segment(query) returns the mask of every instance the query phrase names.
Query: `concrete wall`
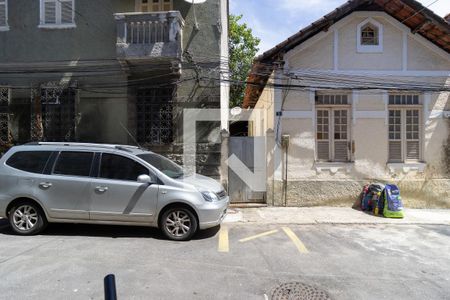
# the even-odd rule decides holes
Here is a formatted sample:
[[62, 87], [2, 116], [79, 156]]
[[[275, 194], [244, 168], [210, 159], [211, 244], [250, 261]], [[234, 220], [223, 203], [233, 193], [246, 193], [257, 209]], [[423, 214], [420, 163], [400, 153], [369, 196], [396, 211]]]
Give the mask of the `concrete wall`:
[[[282, 93], [275, 93], [274, 100], [267, 102], [268, 87], [255, 107], [269, 108], [284, 101], [280, 131], [280, 135], [290, 135], [287, 162], [287, 194], [283, 193], [286, 167], [286, 149], [276, 146], [272, 158], [275, 163], [267, 176], [275, 178], [268, 185], [268, 191], [272, 192], [275, 205], [302, 206], [327, 205], [349, 206], [355, 202], [364, 184], [376, 181], [396, 183], [400, 186], [406, 207], [450, 207], [450, 180], [447, 171], [449, 163], [448, 157], [449, 121], [443, 117], [443, 112], [449, 109], [450, 93], [440, 92], [420, 92], [423, 105], [421, 109], [421, 134], [423, 142], [422, 159], [415, 164], [391, 165], [388, 160], [387, 96], [388, 90], [347, 90], [351, 104], [351, 138], [356, 148], [350, 163], [321, 163], [316, 161], [316, 137], [314, 91], [291, 90], [286, 96]], [[285, 54], [285, 73], [309, 71], [332, 72], [341, 72], [345, 75], [366, 76], [391, 82], [419, 81], [443, 87], [448, 84], [450, 71], [450, 56], [429, 43], [408, 33], [402, 25], [383, 13], [357, 12], [345, 18], [331, 27], [327, 32], [322, 33]], [[383, 25], [383, 51], [379, 53], [360, 53], [357, 49], [357, 26], [368, 18], [372, 18]], [[293, 80], [291, 84], [300, 85], [306, 82]], [[277, 132], [276, 123], [273, 129]]]
[[339, 68], [343, 70], [349, 69], [364, 70], [396, 70], [401, 69], [402, 60], [397, 59], [402, 56], [402, 32], [396, 27], [381, 17], [374, 17], [373, 19], [382, 24], [384, 35], [384, 48], [382, 53], [357, 53], [357, 25], [367, 19], [367, 17], [354, 17], [346, 25], [339, 29]]
[[289, 67], [302, 68], [327, 69], [333, 69], [333, 34], [328, 34], [324, 38], [318, 41], [314, 48], [307, 48], [300, 52], [302, 53], [292, 53], [289, 62]]
[[[288, 68], [292, 70], [301, 69], [333, 70], [334, 64], [334, 47], [337, 46], [337, 67], [338, 71], [353, 70], [400, 71], [402, 71], [403, 54], [407, 57], [408, 70], [423, 70], [446, 71], [450, 69], [450, 63], [447, 55], [442, 49], [439, 55], [434, 51], [437, 47], [428, 42], [424, 44], [424, 39], [412, 34], [407, 34], [407, 51], [403, 53], [403, 32], [411, 31], [384, 13], [378, 12], [356, 12], [335, 24], [330, 30], [321, 33], [300, 45], [286, 54], [285, 58]], [[357, 51], [357, 25], [371, 18], [383, 26], [383, 51], [379, 53], [362, 53]], [[334, 41], [335, 29], [338, 40], [335, 45]]]
[[250, 124], [251, 128], [250, 133], [251, 136], [265, 136], [267, 130], [274, 130], [275, 114], [274, 101], [275, 93], [275, 89], [271, 86], [274, 82], [273, 77], [273, 73], [268, 82], [269, 86], [265, 88], [260, 97], [254, 109], [250, 118]]
[[[19, 73], [13, 76], [0, 76], [0, 84], [12, 87], [11, 116], [11, 127], [15, 142], [22, 143], [30, 140], [30, 100], [31, 88], [38, 88], [41, 84], [49, 82], [59, 82], [63, 79], [77, 87], [77, 140], [85, 142], [134, 143], [133, 139], [122, 126], [126, 126], [133, 135], [136, 131], [135, 100], [136, 89], [173, 81], [177, 86], [175, 98], [174, 124], [174, 144], [154, 148], [158, 151], [168, 155], [176, 153], [176, 159], [180, 160], [182, 137], [182, 108], [220, 107], [220, 83], [219, 79], [221, 53], [220, 42], [226, 28], [222, 23], [221, 0], [209, 0], [202, 4], [195, 5], [198, 29], [194, 29], [194, 6], [183, 0], [173, 0], [173, 9], [180, 12], [185, 21], [185, 25], [182, 31], [182, 46], [184, 53], [181, 61], [174, 59], [170, 61], [157, 59], [142, 61], [133, 65], [130, 72], [125, 62], [117, 60], [116, 51], [116, 22], [112, 14], [135, 11], [136, 0], [75, 0], [75, 18], [76, 28], [66, 29], [47, 29], [39, 28], [39, 0], [15, 0], [8, 1], [10, 31], [0, 32], [0, 64], [15, 63], [17, 73], [21, 68], [27, 70], [26, 74]], [[220, 151], [216, 151], [220, 142], [220, 122], [205, 124], [199, 128], [198, 142], [203, 144], [200, 162], [200, 167], [204, 174], [217, 175], [220, 162]], [[68, 65], [76, 66], [75, 74], [65, 71]], [[38, 66], [34, 63], [45, 63]]]
[[[10, 76], [4, 76], [0, 78], [0, 84], [7, 85], [12, 88], [11, 112], [11, 126], [15, 141], [20, 143], [30, 140], [27, 122], [30, 108], [26, 109], [30, 102], [30, 88], [37, 88], [42, 84], [49, 82], [59, 82], [64, 78], [78, 87], [77, 98], [77, 112], [80, 118], [80, 125], [77, 129], [77, 138], [82, 141], [115, 142], [127, 143], [128, 139], [126, 132], [118, 126], [119, 122], [127, 123], [127, 91], [126, 87], [127, 77], [116, 58], [116, 24], [113, 16], [114, 12], [129, 12], [134, 11], [134, 1], [104, 0], [93, 1], [83, 0], [77, 0], [75, 6], [75, 18], [76, 28], [66, 29], [48, 29], [38, 28], [40, 15], [40, 1], [17, 0], [8, 2], [10, 31], [0, 32], [0, 64], [11, 63], [17, 64], [17, 71], [23, 69], [27, 73]], [[121, 88], [115, 87], [102, 93], [92, 93], [87, 91], [87, 86], [100, 86], [113, 82], [117, 82], [117, 86], [126, 86]], [[74, 76], [63, 71], [69, 65], [78, 66], [87, 70], [86, 76]], [[92, 76], [93, 72], [101, 68], [98, 64], [108, 62], [109, 74]], [[55, 65], [61, 65], [59, 72]], [[38, 67], [35, 63], [42, 63]]]
[[116, 24], [112, 13], [118, 12], [129, 12], [134, 11], [134, 0], [76, 0], [75, 7], [77, 13], [75, 17], [76, 29], [44, 29], [38, 28], [40, 15], [40, 1], [20, 0], [8, 1], [10, 31], [0, 32], [0, 44], [4, 45], [0, 48], [0, 63], [7, 62], [37, 62], [77, 60], [116, 59]]

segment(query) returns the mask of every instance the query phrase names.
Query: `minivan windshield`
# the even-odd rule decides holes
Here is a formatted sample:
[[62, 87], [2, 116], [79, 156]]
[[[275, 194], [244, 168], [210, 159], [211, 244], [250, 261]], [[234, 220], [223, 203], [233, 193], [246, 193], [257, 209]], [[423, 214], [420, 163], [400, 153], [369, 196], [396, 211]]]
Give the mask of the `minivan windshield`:
[[182, 167], [173, 162], [165, 157], [161, 155], [153, 153], [145, 153], [147, 154], [142, 154], [136, 155], [166, 175], [174, 179], [182, 177], [184, 175], [184, 171]]

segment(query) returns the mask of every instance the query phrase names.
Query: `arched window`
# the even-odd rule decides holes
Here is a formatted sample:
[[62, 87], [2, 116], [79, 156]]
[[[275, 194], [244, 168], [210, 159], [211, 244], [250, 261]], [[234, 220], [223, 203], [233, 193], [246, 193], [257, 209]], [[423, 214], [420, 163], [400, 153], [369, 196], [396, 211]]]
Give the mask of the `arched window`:
[[379, 31], [377, 27], [369, 23], [365, 25], [364, 25], [361, 30], [361, 45], [379, 45]]
[[383, 52], [383, 25], [372, 18], [369, 18], [359, 24], [358, 23], [357, 32], [357, 52], [368, 53], [379, 53]]

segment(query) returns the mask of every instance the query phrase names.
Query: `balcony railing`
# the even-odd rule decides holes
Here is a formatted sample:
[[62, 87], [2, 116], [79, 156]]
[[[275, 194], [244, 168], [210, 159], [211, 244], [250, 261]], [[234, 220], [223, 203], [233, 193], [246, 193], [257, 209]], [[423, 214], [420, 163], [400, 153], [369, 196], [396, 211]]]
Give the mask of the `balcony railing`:
[[160, 57], [173, 58], [181, 58], [182, 48], [182, 29], [184, 25], [184, 21], [179, 11], [170, 11], [168, 12], [138, 13], [123, 13], [115, 14], [117, 29], [117, 54], [118, 58], [126, 60], [141, 59], [148, 59]]

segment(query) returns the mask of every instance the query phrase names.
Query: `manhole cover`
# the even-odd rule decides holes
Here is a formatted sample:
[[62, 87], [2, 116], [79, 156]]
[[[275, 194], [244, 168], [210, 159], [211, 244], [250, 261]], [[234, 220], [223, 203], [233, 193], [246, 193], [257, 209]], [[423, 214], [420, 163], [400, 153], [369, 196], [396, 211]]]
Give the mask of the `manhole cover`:
[[301, 283], [297, 282], [293, 282], [291, 283], [286, 283], [279, 286], [275, 288], [271, 294], [271, 300], [329, 300], [331, 299], [326, 292], [319, 289], [318, 288]]

